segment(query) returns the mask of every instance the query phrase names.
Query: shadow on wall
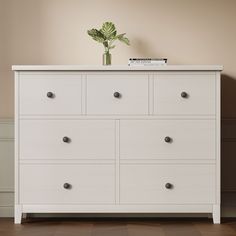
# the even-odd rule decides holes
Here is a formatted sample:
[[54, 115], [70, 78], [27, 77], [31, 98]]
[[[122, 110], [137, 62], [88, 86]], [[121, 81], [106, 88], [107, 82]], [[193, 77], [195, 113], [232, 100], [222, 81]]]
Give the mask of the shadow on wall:
[[155, 51], [148, 42], [142, 39], [138, 38], [134, 38], [133, 40], [132, 38], [132, 49], [135, 51], [136, 55], [141, 55], [140, 57], [144, 58], [147, 57], [149, 58], [150, 57], [156, 58], [157, 53]]
[[234, 78], [228, 75], [224, 74], [222, 74], [221, 77], [221, 86], [222, 104], [222, 117], [225, 118], [230, 117], [234, 117], [236, 120], [236, 78]]
[[222, 141], [222, 155], [221, 159], [222, 167], [222, 192], [236, 192], [236, 170], [235, 172], [236, 164], [236, 78], [231, 77], [225, 74], [222, 74], [221, 79], [221, 92], [222, 98], [221, 103], [222, 129], [222, 135], [221, 133]]

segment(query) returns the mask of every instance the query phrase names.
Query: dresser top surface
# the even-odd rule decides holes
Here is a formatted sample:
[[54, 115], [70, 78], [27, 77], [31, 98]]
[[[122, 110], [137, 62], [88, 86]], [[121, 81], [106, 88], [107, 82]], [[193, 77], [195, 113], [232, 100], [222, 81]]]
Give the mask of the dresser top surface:
[[99, 65], [13, 65], [12, 68], [13, 71], [222, 71], [224, 66], [220, 65], [170, 65], [148, 66], [139, 66], [117, 65], [105, 66]]

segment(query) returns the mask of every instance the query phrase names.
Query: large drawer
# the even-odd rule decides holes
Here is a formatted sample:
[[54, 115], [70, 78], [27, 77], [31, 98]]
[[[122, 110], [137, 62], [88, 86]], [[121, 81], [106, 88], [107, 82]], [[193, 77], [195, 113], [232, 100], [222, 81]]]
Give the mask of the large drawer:
[[172, 164], [167, 165], [147, 164], [143, 165], [137, 164], [132, 164], [128, 165], [121, 165], [120, 170], [120, 203], [123, 204], [215, 204], [215, 165], [170, 165]]
[[215, 159], [215, 120], [120, 120], [120, 158], [123, 159]]
[[20, 203], [23, 204], [113, 204], [115, 201], [115, 169], [114, 165], [108, 164], [103, 164], [93, 165], [89, 164], [75, 165], [77, 164], [69, 165], [45, 165], [47, 164], [33, 165], [28, 164], [20, 166]]
[[184, 74], [170, 74], [159, 74], [154, 77], [154, 114], [161, 115], [215, 115], [215, 101], [216, 95], [215, 74]]
[[20, 120], [20, 135], [19, 140], [20, 148], [19, 146], [20, 159], [113, 159], [115, 155], [115, 121], [109, 120]]
[[119, 115], [144, 115], [148, 114], [148, 75], [129, 74], [125, 75], [104, 74], [96, 75], [87, 75], [87, 114], [92, 115], [110, 115], [114, 114]]
[[81, 107], [82, 97], [81, 88], [82, 90], [81, 81], [81, 75], [76, 75], [68, 74], [60, 75], [46, 74], [42, 75], [38, 74], [27, 74], [21, 76], [19, 87], [19, 108], [20, 114], [25, 115], [76, 115], [81, 114]]

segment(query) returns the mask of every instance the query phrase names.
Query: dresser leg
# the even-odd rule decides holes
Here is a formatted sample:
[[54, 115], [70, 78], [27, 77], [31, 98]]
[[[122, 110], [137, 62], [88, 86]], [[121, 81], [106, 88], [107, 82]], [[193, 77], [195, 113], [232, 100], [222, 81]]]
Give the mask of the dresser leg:
[[17, 224], [21, 224], [22, 214], [22, 212], [21, 205], [15, 205], [14, 214], [14, 223]]
[[221, 218], [220, 205], [213, 205], [213, 223], [216, 224], [220, 224]]

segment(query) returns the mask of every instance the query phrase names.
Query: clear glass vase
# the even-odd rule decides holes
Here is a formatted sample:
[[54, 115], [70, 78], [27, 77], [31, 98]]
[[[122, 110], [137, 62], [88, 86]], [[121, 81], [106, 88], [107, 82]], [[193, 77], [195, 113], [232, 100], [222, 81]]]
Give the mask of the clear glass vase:
[[109, 52], [105, 52], [103, 55], [103, 65], [111, 65], [111, 56], [112, 56]]

